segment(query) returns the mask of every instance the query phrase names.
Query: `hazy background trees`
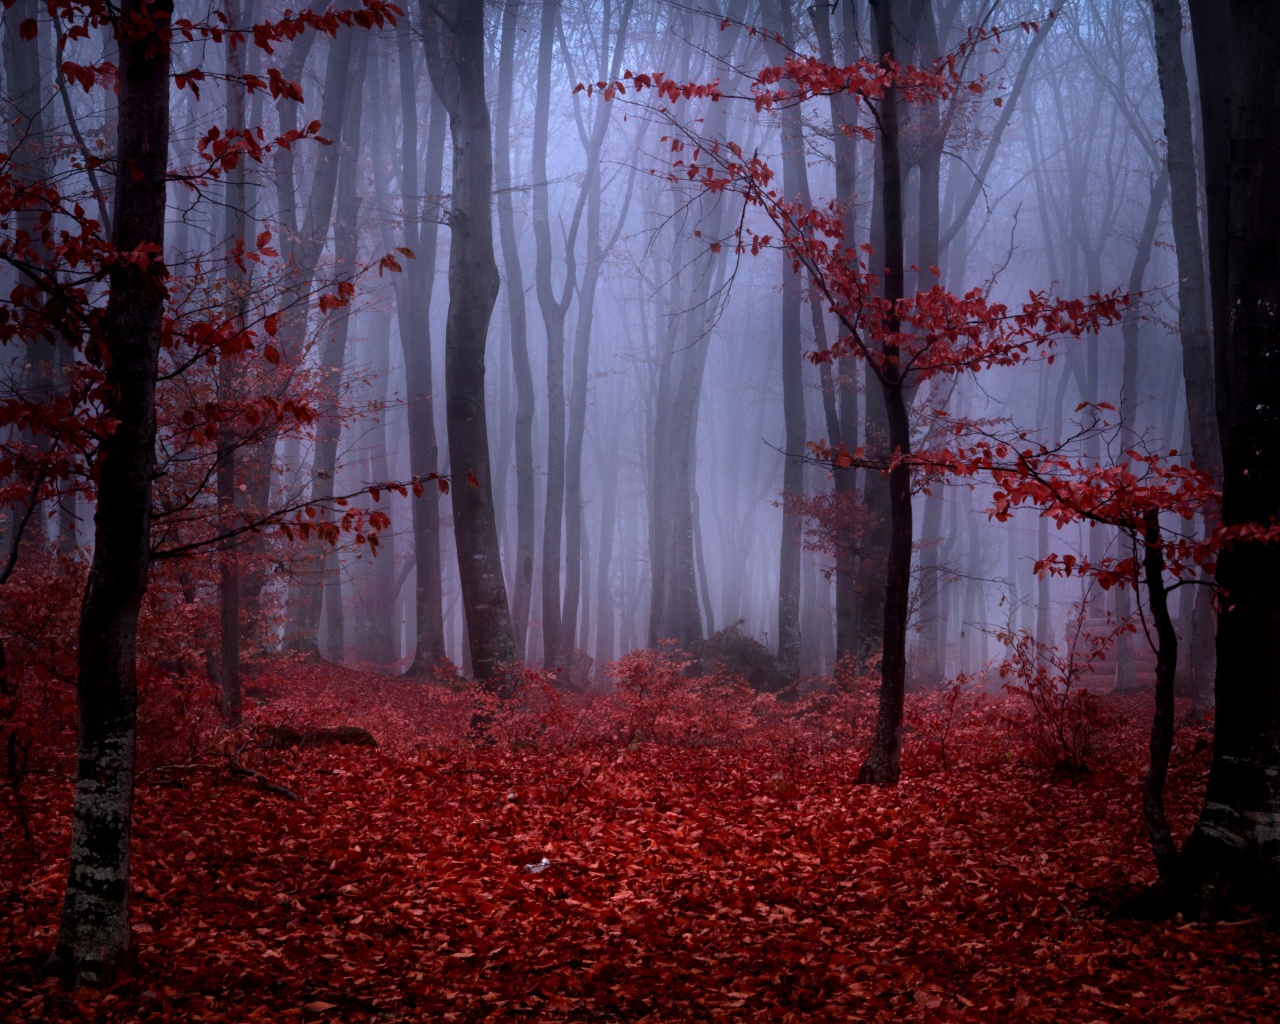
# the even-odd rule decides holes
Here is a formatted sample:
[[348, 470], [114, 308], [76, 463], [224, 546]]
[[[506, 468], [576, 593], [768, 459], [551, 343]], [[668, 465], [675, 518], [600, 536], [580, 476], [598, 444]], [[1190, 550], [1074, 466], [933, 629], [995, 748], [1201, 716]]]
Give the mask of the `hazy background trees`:
[[[966, 76], [985, 76], [986, 92], [901, 107], [898, 157], [905, 289], [981, 287], [1010, 299], [1046, 284], [1069, 296], [1140, 285], [1143, 295], [1127, 324], [1044, 361], [903, 394], [912, 441], [926, 441], [944, 413], [1060, 435], [1072, 432], [1081, 402], [1110, 402], [1124, 431], [1093, 436], [1087, 458], [1118, 460], [1122, 443], [1188, 451], [1215, 475], [1208, 317], [1197, 202], [1198, 87], [1176, 4], [1109, 0], [1054, 5], [892, 0], [881, 41], [868, 4], [805, 7], [790, 0], [673, 5], [648, 1], [506, 3], [465, 7], [466, 19], [411, 4], [398, 26], [368, 32], [300, 33], [268, 55], [251, 45], [219, 57], [233, 77], [173, 91], [170, 168], [198, 166], [207, 124], [239, 119], [269, 137], [310, 128], [329, 144], [305, 136], [209, 190], [170, 183], [165, 250], [177, 279], [233, 278], [235, 239], [270, 230], [280, 263], [251, 267], [240, 287], [268, 296], [280, 363], [274, 377], [224, 387], [305, 389], [319, 417], [303, 429], [264, 429], [238, 450], [221, 499], [247, 515], [296, 500], [342, 495], [385, 479], [421, 482], [421, 497], [379, 496], [392, 521], [376, 560], [358, 544], [289, 544], [259, 533], [236, 545], [239, 614], [250, 653], [284, 643], [335, 660], [419, 674], [446, 657], [472, 672], [508, 651], [584, 682], [625, 649], [670, 637], [693, 646], [718, 629], [737, 628], [774, 650], [786, 676], [829, 674], [840, 654], [869, 658], [878, 649], [890, 543], [890, 482], [879, 473], [802, 464], [804, 441], [822, 438], [874, 452], [893, 441], [882, 387], [857, 359], [817, 368], [802, 356], [838, 340], [841, 328], [776, 250], [741, 258], [726, 243], [743, 209], [672, 181], [671, 115], [770, 159], [787, 195], [842, 203], [848, 238], [887, 258], [894, 229], [882, 120], [869, 143], [842, 129], [873, 124], [869, 112], [837, 99], [758, 112], [748, 100], [696, 101], [669, 112], [628, 94], [606, 103], [573, 87], [649, 70], [746, 93], [746, 75], [795, 51], [849, 60], [892, 48], [902, 61], [925, 65], [979, 27], [1001, 35], [964, 56]], [[1030, 513], [992, 524], [982, 484], [913, 493], [906, 683], [927, 686], [1000, 656], [990, 633], [1011, 623], [1055, 639], [1085, 596], [1092, 622], [1137, 609], [1071, 581], [1036, 580], [1031, 565], [1050, 548], [1099, 556], [1119, 542], [1102, 527], [1057, 533]], [[50, 159], [91, 197], [113, 188], [110, 159], [116, 132], [106, 93], [59, 84], [54, 51], [85, 62], [105, 54], [103, 37], [68, 40], [37, 10], [38, 47], [15, 47], [18, 4], [6, 12], [5, 100], [30, 132], [66, 141], [66, 148], [14, 146], [39, 176]], [[1172, 600], [1202, 690], [1212, 619], [1184, 587]], [[234, 76], [273, 68], [301, 94], [238, 89]], [[177, 40], [174, 67], [207, 62], [210, 42]], [[46, 518], [44, 531], [88, 542], [86, 519]], [[227, 9], [245, 24], [280, 14], [262, 1]], [[1150, 666], [1124, 655], [1118, 680], [1133, 681]], [[463, 610], [491, 609], [480, 636]], [[33, 89], [59, 101], [27, 110]], [[400, 274], [376, 264], [399, 249]], [[450, 495], [439, 494], [431, 474], [450, 476]]]

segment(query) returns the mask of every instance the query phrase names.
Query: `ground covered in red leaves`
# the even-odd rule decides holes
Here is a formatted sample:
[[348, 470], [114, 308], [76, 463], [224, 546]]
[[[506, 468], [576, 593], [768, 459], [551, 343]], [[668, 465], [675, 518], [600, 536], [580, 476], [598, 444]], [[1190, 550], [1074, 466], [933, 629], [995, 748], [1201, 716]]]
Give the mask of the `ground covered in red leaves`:
[[[854, 785], [869, 717], [865, 700], [815, 697], [788, 708], [741, 694], [658, 695], [664, 706], [556, 696], [533, 686], [485, 745], [465, 738], [475, 700], [466, 692], [302, 665], [263, 668], [245, 728], [211, 735], [182, 761], [157, 744], [139, 782], [133, 855], [138, 972], [108, 990], [70, 993], [38, 971], [54, 940], [66, 853], [71, 786], [65, 760], [29, 772], [20, 787], [36, 850], [23, 838], [11, 793], [0, 797], [0, 1021], [250, 1020], [659, 1021], [1254, 1021], [1275, 1019], [1280, 960], [1273, 924], [1262, 918], [1217, 925], [1124, 920], [1113, 911], [1125, 895], [1154, 877], [1138, 809], [1149, 693], [1108, 700], [1108, 710], [1128, 721], [1110, 724], [1085, 778], [1056, 781], [1009, 726], [1005, 698], [913, 698], [903, 785], [886, 791]], [[1180, 730], [1170, 805], [1185, 831], [1195, 807], [1207, 758], [1207, 732], [1190, 726]], [[380, 745], [269, 747], [265, 727], [283, 724], [316, 736], [324, 725], [369, 728]], [[699, 701], [714, 702], [697, 728], [689, 727]]]

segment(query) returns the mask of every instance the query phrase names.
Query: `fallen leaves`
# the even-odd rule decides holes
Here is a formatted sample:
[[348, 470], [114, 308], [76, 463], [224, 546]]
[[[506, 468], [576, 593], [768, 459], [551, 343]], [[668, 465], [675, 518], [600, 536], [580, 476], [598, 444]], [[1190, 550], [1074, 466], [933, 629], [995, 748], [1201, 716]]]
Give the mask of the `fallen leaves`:
[[[27, 781], [40, 857], [30, 858], [0, 807], [1, 946], [12, 951], [0, 970], [0, 1021], [63, 1021], [314, 1019], [370, 1020], [1078, 1021], [1259, 1020], [1272, 1015], [1279, 962], [1266, 921], [1205, 928], [1116, 920], [1109, 909], [1134, 884], [1154, 877], [1138, 813], [1142, 728], [1128, 726], [1103, 768], [1075, 784], [1059, 784], [1009, 752], [1009, 741], [979, 698], [961, 707], [950, 737], [952, 771], [941, 771], [924, 704], [915, 702], [905, 755], [906, 779], [893, 791], [856, 786], [860, 741], [830, 746], [627, 742], [586, 747], [425, 746], [413, 735], [445, 735], [456, 695], [440, 689], [309, 668], [303, 677], [259, 678], [261, 720], [362, 726], [380, 745], [246, 750], [245, 763], [306, 797], [305, 808], [221, 770], [146, 775], [138, 790], [133, 908], [140, 974], [106, 991], [71, 995], [36, 973], [56, 930], [68, 827], [70, 784], [49, 775]], [[1197, 801], [1204, 750], [1178, 761], [1170, 809], [1184, 831]], [[1132, 696], [1116, 710], [1141, 723], [1144, 699]], [[1183, 730], [1179, 747], [1194, 752], [1203, 730]]]

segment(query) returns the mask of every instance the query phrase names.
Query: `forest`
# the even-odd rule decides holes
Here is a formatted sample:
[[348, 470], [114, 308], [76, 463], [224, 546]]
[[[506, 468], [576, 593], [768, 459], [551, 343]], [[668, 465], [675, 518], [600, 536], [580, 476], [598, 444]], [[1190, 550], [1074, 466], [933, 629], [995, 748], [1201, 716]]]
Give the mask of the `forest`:
[[0, 1021], [1254, 1021], [1278, 1019], [1280, 873], [1280, 5], [1261, 0], [302, 0], [1, 0], [0, 100]]

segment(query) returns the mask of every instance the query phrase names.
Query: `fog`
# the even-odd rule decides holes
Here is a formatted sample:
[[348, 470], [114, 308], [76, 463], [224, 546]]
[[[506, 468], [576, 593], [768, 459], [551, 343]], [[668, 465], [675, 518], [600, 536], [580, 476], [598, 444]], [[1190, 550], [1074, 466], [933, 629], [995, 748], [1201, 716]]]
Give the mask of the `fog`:
[[[765, 214], [732, 190], [713, 194], [685, 172], [697, 142], [736, 143], [774, 168], [779, 198], [847, 208], [848, 246], [869, 246], [872, 272], [884, 241], [877, 104], [852, 104], [852, 192], [840, 194], [832, 103], [826, 95], [756, 109], [754, 78], [790, 55], [820, 55], [828, 31], [837, 65], [878, 58], [867, 5], [844, 0], [828, 8], [775, 0], [484, 4], [484, 89], [495, 153], [490, 222], [501, 286], [487, 328], [482, 391], [490, 468], [452, 464], [446, 364], [452, 242], [459, 216], [453, 138], [432, 63], [450, 57], [433, 8], [409, 3], [395, 25], [276, 42], [273, 53], [198, 38], [175, 43], [174, 69], [204, 68], [197, 90], [174, 86], [170, 170], [193, 172], [169, 185], [165, 247], [181, 321], [229, 290], [228, 237], [271, 251], [242, 273], [257, 352], [297, 327], [282, 363], [320, 417], [270, 439], [270, 492], [241, 481], [239, 506], [286, 507], [377, 488], [374, 506], [390, 515], [376, 552], [346, 532], [331, 551], [271, 531], [244, 539], [243, 572], [256, 578], [245, 642], [258, 650], [315, 643], [325, 659], [397, 673], [438, 653], [471, 671], [453, 495], [463, 488], [491, 498], [516, 658], [558, 669], [567, 682], [608, 684], [607, 664], [626, 651], [671, 638], [688, 647], [732, 627], [781, 655], [788, 678], [830, 676], [840, 655], [871, 660], [879, 649], [886, 570], [885, 473], [855, 466], [850, 636], [838, 631], [836, 555], [814, 510], [839, 474], [802, 442], [832, 440], [832, 409], [848, 452], [877, 447], [884, 399], [860, 357], [819, 365], [796, 354], [824, 350], [849, 333], [774, 237], [757, 253], [735, 251], [735, 231], [770, 233]], [[898, 61], [926, 67], [937, 55], [957, 55], [962, 87], [942, 101], [899, 102], [907, 296], [940, 285], [1017, 306], [1033, 291], [1070, 299], [1117, 291], [1131, 295], [1130, 323], [1032, 351], [1015, 365], [930, 377], [909, 394], [913, 448], [946, 447], [952, 422], [1057, 445], [1089, 463], [1118, 464], [1127, 450], [1191, 450], [1178, 322], [1178, 271], [1164, 175], [1166, 148], [1149, 4], [1119, 0], [1044, 3], [898, 0], [893, 9]], [[1119, 621], [1142, 610], [1078, 577], [1037, 577], [1035, 563], [1050, 553], [1124, 557], [1122, 534], [1104, 525], [1059, 527], [1033, 507], [992, 518], [993, 483], [985, 476], [925, 478], [915, 472], [907, 680], [919, 688], [982, 672], [1005, 654], [998, 633], [1025, 629], [1046, 645], [1064, 640], [1081, 618]], [[46, 112], [56, 126], [74, 117], [87, 152], [112, 147], [108, 93], [66, 88]], [[310, 132], [220, 175], [207, 175], [210, 128], [240, 121], [265, 145], [294, 128]], [[720, 85], [718, 102], [626, 90], [606, 100], [596, 82], [628, 82], [625, 71]], [[304, 98], [235, 89], [221, 71], [296, 81]], [[258, 0], [229, 11], [240, 26], [280, 18], [279, 4]], [[111, 54], [95, 37], [67, 42], [65, 59], [88, 63]], [[62, 174], [91, 194], [83, 155], [68, 141]], [[1179, 632], [1190, 637], [1195, 587], [1173, 598]], [[41, 61], [53, 66], [54, 26], [41, 22]], [[345, 306], [318, 301], [348, 280], [355, 286]], [[794, 631], [779, 615], [797, 620], [799, 658], [778, 649]], [[80, 543], [90, 541], [90, 518], [74, 494]], [[420, 498], [381, 485], [426, 479]], [[1125, 330], [1137, 338], [1126, 391]], [[788, 430], [787, 379], [801, 384]], [[430, 472], [449, 478], [451, 495], [440, 494]], [[322, 590], [323, 615], [302, 612]], [[75, 528], [53, 515], [49, 535]]]

